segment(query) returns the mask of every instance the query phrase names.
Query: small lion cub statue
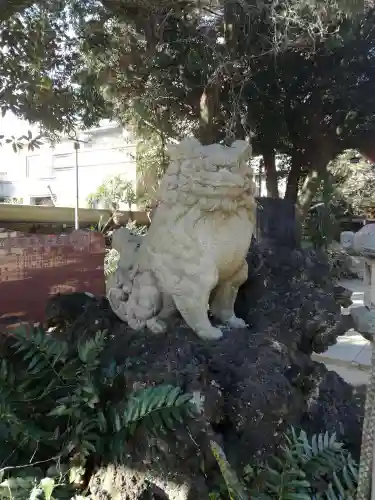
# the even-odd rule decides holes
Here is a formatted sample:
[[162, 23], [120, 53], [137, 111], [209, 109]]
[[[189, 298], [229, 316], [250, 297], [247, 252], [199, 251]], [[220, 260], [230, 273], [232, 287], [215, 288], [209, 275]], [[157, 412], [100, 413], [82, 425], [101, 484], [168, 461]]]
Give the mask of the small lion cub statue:
[[120, 257], [115, 272], [109, 278], [107, 282], [107, 297], [112, 309], [115, 311], [124, 307], [124, 302], [128, 299], [132, 286], [131, 277], [131, 273], [135, 259], [136, 254], [140, 246], [142, 240], [142, 236], [132, 234], [126, 227], [121, 227], [121, 228], [114, 230], [112, 237], [112, 248], [118, 252]]
[[223, 331], [209, 323], [208, 310], [222, 323], [234, 328], [246, 327], [245, 322], [234, 315], [234, 304], [240, 286], [246, 281], [248, 274], [246, 258], [254, 229], [255, 215], [254, 187], [250, 165], [251, 147], [246, 141], [236, 141], [229, 147], [216, 144], [203, 147], [198, 140], [190, 138], [169, 147], [170, 164], [160, 186], [159, 203], [149, 228], [134, 256], [134, 261], [128, 276], [127, 293], [123, 293], [120, 304], [113, 308], [115, 313], [136, 330], [146, 327], [155, 333], [166, 331], [165, 320], [178, 309], [188, 326], [202, 339], [220, 339]]

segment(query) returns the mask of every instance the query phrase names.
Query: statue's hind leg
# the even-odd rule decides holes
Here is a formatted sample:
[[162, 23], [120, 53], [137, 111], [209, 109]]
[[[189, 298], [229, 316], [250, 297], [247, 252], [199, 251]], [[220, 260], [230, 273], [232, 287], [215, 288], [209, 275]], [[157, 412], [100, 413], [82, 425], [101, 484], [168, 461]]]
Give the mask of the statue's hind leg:
[[208, 318], [208, 302], [211, 291], [215, 286], [217, 282], [217, 273], [216, 269], [210, 269], [206, 267], [199, 276], [189, 276], [182, 279], [179, 285], [178, 293], [172, 293], [173, 300], [177, 308], [183, 317], [189, 327], [193, 329], [198, 336], [203, 339], [212, 340], [218, 339], [222, 337], [222, 331], [218, 328], [212, 326]]
[[161, 310], [157, 316], [155, 316], [147, 321], [147, 327], [154, 333], [163, 333], [167, 330], [167, 326], [165, 321], [169, 319], [176, 311], [176, 307], [171, 296], [165, 293], [162, 293], [162, 306]]
[[229, 279], [222, 283], [220, 283], [214, 291], [212, 296], [210, 309], [213, 316], [223, 322], [234, 328], [241, 328], [247, 326], [245, 321], [235, 316], [234, 307], [239, 288], [247, 279], [248, 275], [248, 266], [246, 261], [244, 260], [243, 264], [235, 274]]

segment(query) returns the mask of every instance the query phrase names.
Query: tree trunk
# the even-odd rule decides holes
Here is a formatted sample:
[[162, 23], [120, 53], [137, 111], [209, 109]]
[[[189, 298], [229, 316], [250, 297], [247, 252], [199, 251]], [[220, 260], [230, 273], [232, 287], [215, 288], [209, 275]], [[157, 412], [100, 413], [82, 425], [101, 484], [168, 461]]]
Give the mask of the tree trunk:
[[263, 153], [264, 166], [265, 170], [266, 179], [267, 197], [276, 199], [279, 198], [278, 182], [275, 159], [275, 152], [272, 148], [268, 151]]
[[218, 83], [215, 81], [208, 85], [207, 86], [202, 95], [200, 101], [200, 116], [199, 137], [198, 137], [202, 144], [207, 145], [215, 142], [215, 128], [213, 122], [218, 109], [219, 95]]
[[298, 195], [298, 190], [302, 167], [302, 163], [300, 155], [294, 154], [292, 152], [291, 167], [287, 180], [287, 184], [284, 198], [297, 203]]
[[[292, 156], [292, 163], [290, 172], [289, 172], [285, 198], [295, 202], [299, 207], [299, 214], [302, 222], [304, 221], [309, 211], [313, 199], [321, 183], [322, 179], [326, 172], [329, 162], [335, 157], [336, 151], [326, 148], [324, 151], [322, 146], [321, 149], [316, 151], [304, 160], [302, 156], [297, 153]], [[298, 190], [301, 177], [302, 167], [309, 165], [308, 172], [300, 191]]]
[[299, 195], [299, 204], [301, 221], [304, 221], [309, 211], [313, 199], [322, 181], [327, 176], [327, 168], [330, 161], [334, 158], [335, 154], [330, 154], [320, 155], [320, 158], [311, 162], [312, 166], [307, 175]]
[[257, 241], [261, 241], [272, 247], [277, 248], [281, 246], [293, 249], [300, 246], [300, 237], [299, 224], [296, 217], [296, 208], [294, 203], [289, 200], [281, 199], [276, 199], [268, 197], [259, 197], [257, 200], [257, 210], [256, 237]]
[[308, 214], [313, 199], [321, 183], [322, 179], [322, 171], [315, 168], [308, 173], [301, 189], [299, 200], [299, 204], [301, 221], [305, 220]]

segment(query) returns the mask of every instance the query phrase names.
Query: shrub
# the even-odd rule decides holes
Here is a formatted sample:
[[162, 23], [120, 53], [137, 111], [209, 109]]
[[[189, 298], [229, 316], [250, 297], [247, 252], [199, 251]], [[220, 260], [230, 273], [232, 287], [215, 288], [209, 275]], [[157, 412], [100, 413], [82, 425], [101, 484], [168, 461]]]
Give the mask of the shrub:
[[[244, 473], [243, 485], [228, 463], [224, 453], [217, 443], [211, 442], [212, 450], [219, 466], [228, 491], [230, 500], [269, 500], [277, 498], [279, 500], [308, 500], [312, 499], [321, 500], [336, 500], [343, 499], [350, 500], [355, 498], [358, 475], [358, 467], [348, 451], [344, 449], [343, 444], [337, 441], [335, 433], [315, 435], [309, 440], [304, 430], [298, 431], [293, 428], [284, 436], [285, 442], [278, 456], [274, 456], [266, 463], [260, 466], [246, 466]], [[224, 498], [221, 496], [216, 494], [216, 498]]]
[[[110, 248], [111, 249], [106, 249], [104, 264], [104, 272], [106, 277], [107, 277], [114, 273], [116, 270], [120, 256], [118, 251], [114, 249]], [[133, 234], [138, 235], [145, 235], [147, 232], [147, 226], [141, 226], [137, 225], [134, 221], [130, 221], [126, 226], [129, 231]]]
[[330, 269], [330, 276], [337, 280], [345, 279], [358, 278], [358, 276], [351, 268], [351, 257], [345, 250], [337, 249], [327, 249], [327, 253], [328, 261]]
[[[39, 327], [30, 329], [22, 328], [16, 330], [13, 337], [8, 339], [0, 364], [0, 462], [16, 474], [6, 474], [2, 490], [22, 488], [26, 490], [39, 489], [44, 475], [27, 474], [29, 465], [43, 463], [45, 468], [54, 463], [61, 469], [62, 463], [71, 475], [74, 470], [76, 476], [83, 476], [88, 460], [95, 455], [100, 462], [122, 460], [127, 450], [127, 440], [141, 427], [147, 432], [173, 428], [173, 424], [193, 414], [195, 409], [190, 396], [185, 394], [178, 388], [167, 385], [141, 388], [136, 391], [126, 387], [125, 372], [130, 362], [120, 366], [114, 362], [107, 365], [101, 364], [101, 356], [107, 340], [107, 332], [98, 331], [93, 338], [82, 338], [76, 344], [68, 343], [60, 333], [58, 337], [49, 334]], [[26, 464], [26, 478], [19, 475], [20, 464]], [[22, 495], [18, 493], [9, 497], [21, 500]], [[58, 488], [59, 480], [53, 487]]]
[[117, 250], [113, 249], [106, 249], [105, 257], [104, 262], [104, 273], [106, 277], [110, 276], [111, 275], [116, 271], [120, 256], [119, 252]]

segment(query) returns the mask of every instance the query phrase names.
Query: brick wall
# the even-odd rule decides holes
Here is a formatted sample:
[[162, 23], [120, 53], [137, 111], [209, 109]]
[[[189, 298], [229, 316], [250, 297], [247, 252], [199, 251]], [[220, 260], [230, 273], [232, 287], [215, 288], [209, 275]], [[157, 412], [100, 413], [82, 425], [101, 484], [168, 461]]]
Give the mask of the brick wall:
[[33, 235], [16, 232], [0, 232], [0, 324], [7, 324], [19, 321], [43, 321], [45, 303], [49, 296], [58, 292], [86, 291], [98, 295], [105, 295], [104, 266], [105, 243], [102, 235], [91, 231], [75, 231], [68, 234], [51, 235], [37, 234]]

